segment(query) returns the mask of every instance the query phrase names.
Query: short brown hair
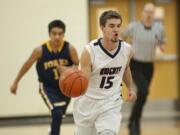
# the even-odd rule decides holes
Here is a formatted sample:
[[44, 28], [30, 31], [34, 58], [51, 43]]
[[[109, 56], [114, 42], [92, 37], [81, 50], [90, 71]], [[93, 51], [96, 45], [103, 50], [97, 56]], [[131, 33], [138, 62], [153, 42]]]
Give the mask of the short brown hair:
[[61, 28], [62, 28], [64, 33], [65, 33], [66, 26], [65, 25], [63, 21], [59, 20], [53, 20], [53, 21], [49, 23], [48, 28], [49, 34], [51, 32], [52, 28], [56, 27]]
[[100, 17], [99, 22], [100, 22], [100, 26], [105, 26], [106, 23], [108, 19], [114, 19], [112, 18], [116, 19], [120, 19], [122, 25], [122, 18], [120, 14], [116, 11], [110, 10], [107, 11], [103, 12]]

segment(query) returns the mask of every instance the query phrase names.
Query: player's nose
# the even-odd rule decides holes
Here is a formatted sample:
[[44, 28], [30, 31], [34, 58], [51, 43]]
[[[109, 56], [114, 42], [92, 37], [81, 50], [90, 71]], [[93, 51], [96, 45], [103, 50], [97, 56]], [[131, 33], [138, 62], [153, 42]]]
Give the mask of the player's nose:
[[118, 28], [120, 27], [115, 27], [114, 30], [114, 32], [118, 33], [120, 29]]

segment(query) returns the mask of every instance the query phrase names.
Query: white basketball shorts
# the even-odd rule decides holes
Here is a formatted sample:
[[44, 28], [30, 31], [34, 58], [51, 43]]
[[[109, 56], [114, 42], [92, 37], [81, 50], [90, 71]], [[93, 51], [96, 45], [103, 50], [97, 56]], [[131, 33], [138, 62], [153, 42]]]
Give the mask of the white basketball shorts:
[[121, 118], [121, 112], [120, 112], [123, 101], [122, 101], [121, 97], [116, 98], [112, 97], [105, 99], [94, 99], [86, 96], [82, 96], [75, 99], [73, 111], [73, 115], [76, 127], [75, 134], [78, 135], [95, 135], [100, 132], [101, 132], [106, 129], [109, 130], [110, 130], [117, 134], [119, 130], [120, 126]]

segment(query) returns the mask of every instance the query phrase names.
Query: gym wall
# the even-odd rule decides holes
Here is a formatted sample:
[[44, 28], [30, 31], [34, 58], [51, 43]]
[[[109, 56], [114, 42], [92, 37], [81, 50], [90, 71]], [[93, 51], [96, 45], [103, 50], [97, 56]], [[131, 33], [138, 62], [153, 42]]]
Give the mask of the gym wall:
[[[29, 0], [14, 0], [16, 1], [8, 0], [0, 0], [0, 44], [0, 60], [1, 64], [0, 69], [0, 117], [21, 116], [45, 115], [49, 113], [49, 112], [39, 94], [38, 87], [39, 89], [36, 72], [34, 65], [31, 69], [24, 77], [19, 84], [18, 91], [16, 96], [10, 94], [10, 87], [21, 66], [30, 55], [33, 49], [48, 39], [48, 29], [47, 27], [49, 22], [55, 19], [61, 19], [66, 23], [67, 29], [66, 35], [66, 39], [75, 46], [79, 53], [79, 55], [84, 45], [88, 43], [88, 0]], [[68, 113], [72, 113], [72, 103], [68, 109]]]

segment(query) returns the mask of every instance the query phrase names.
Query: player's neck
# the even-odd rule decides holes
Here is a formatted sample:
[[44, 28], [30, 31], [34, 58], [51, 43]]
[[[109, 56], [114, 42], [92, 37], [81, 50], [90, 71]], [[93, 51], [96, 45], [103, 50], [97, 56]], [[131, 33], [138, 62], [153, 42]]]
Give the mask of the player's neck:
[[117, 48], [118, 46], [117, 47], [118, 41], [116, 42], [114, 42], [108, 39], [104, 38], [102, 38], [101, 42], [104, 48], [110, 51], [111, 51]]
[[50, 40], [50, 45], [53, 51], [53, 52], [57, 52], [61, 45], [61, 43], [58, 44], [51, 41]]

